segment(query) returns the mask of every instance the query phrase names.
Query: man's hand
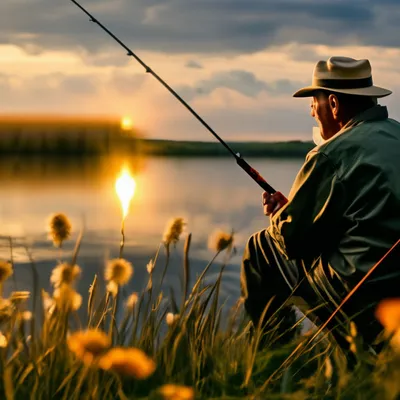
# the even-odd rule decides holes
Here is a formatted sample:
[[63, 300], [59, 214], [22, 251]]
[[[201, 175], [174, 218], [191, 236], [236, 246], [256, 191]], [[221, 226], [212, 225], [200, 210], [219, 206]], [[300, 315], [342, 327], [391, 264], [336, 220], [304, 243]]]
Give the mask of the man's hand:
[[280, 192], [276, 192], [272, 195], [266, 192], [262, 193], [262, 198], [264, 210], [264, 214], [267, 216], [273, 215], [288, 202], [288, 199]]

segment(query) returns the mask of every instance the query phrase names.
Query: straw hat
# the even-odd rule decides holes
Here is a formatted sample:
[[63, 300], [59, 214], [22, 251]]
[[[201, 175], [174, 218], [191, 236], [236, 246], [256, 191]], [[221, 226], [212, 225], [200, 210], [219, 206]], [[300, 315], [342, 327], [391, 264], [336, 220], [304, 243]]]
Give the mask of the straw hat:
[[379, 98], [390, 95], [392, 91], [379, 87], [373, 85], [371, 66], [369, 60], [365, 59], [358, 60], [351, 58], [334, 56], [325, 61], [319, 61], [314, 68], [313, 75], [312, 85], [303, 88], [294, 93], [293, 97], [312, 97], [315, 91], [323, 89], [335, 92], [355, 95], [375, 97]]

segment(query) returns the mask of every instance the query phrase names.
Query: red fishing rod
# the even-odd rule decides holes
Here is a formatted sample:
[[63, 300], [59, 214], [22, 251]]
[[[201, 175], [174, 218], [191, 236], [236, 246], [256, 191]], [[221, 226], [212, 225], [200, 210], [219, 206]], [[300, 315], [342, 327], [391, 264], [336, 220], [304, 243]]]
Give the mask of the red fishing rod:
[[110, 36], [127, 51], [127, 55], [132, 57], [145, 69], [146, 73], [150, 73], [155, 78], [178, 100], [184, 105], [201, 124], [227, 149], [236, 160], [237, 164], [265, 191], [271, 194], [276, 192], [274, 188], [268, 184], [266, 180], [253, 168], [245, 161], [239, 153], [235, 153], [232, 149], [204, 120], [190, 105], [186, 102], [158, 75], [147, 65], [130, 49], [98, 20], [76, 1], [74, 0], [70, 0], [89, 17], [90, 21], [95, 23], [98, 25]]

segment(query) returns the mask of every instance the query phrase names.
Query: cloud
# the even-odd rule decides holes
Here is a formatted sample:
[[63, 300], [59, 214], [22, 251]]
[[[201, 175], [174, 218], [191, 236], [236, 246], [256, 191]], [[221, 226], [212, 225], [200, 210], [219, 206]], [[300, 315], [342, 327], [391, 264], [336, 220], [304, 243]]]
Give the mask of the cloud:
[[109, 82], [113, 88], [117, 90], [120, 94], [127, 95], [132, 95], [140, 89], [145, 81], [146, 77], [144, 74], [131, 74], [119, 72], [115, 72], [112, 76]]
[[[82, 0], [82, 4], [110, 29], [134, 49], [179, 53], [213, 53], [226, 54], [255, 52], [274, 45], [280, 45], [290, 42], [340, 45], [349, 43], [396, 47], [400, 45], [400, 36], [397, 31], [400, 9], [395, 1], [385, 0], [384, 5], [373, 0], [351, 2], [340, 0], [333, 2], [325, 0], [272, 0], [268, 1], [254, 0], [151, 0], [147, 1], [115, 0]], [[0, 43], [13, 43], [31, 53], [37, 53], [44, 49], [71, 49], [93, 53], [104, 53], [118, 45], [87, 18], [73, 3], [66, 0], [57, 2], [49, 0], [7, 0], [0, 3]], [[122, 61], [101, 56], [97, 62], [114, 64]]]
[[189, 60], [186, 64], [185, 66], [188, 68], [198, 69], [202, 69], [203, 68], [202, 64], [201, 64], [198, 62], [194, 60]]
[[187, 100], [191, 100], [196, 97], [208, 95], [218, 88], [226, 88], [237, 92], [245, 96], [252, 97], [257, 96], [260, 92], [264, 91], [278, 95], [285, 95], [294, 91], [305, 84], [284, 79], [277, 80], [272, 82], [267, 82], [259, 79], [251, 72], [243, 70], [231, 70], [233, 71], [221, 72], [216, 73], [208, 79], [200, 81], [192, 86], [187, 85], [181, 86], [178, 90]]

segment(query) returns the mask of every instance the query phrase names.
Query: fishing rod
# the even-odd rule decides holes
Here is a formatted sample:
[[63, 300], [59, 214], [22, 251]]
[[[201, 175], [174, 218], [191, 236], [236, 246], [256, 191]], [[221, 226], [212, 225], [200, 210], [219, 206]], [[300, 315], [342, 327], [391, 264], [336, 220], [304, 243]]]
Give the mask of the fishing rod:
[[155, 78], [183, 105], [189, 110], [192, 114], [229, 152], [236, 160], [237, 164], [265, 191], [271, 194], [275, 193], [276, 191], [273, 187], [269, 185], [265, 179], [243, 159], [240, 153], [235, 153], [231, 147], [215, 132], [193, 108], [186, 102], [158, 75], [147, 65], [130, 49], [97, 19], [75, 0], [70, 0], [89, 17], [90, 21], [96, 23], [101, 28], [127, 51], [127, 55], [132, 57], [145, 69], [146, 73], [150, 73]]

